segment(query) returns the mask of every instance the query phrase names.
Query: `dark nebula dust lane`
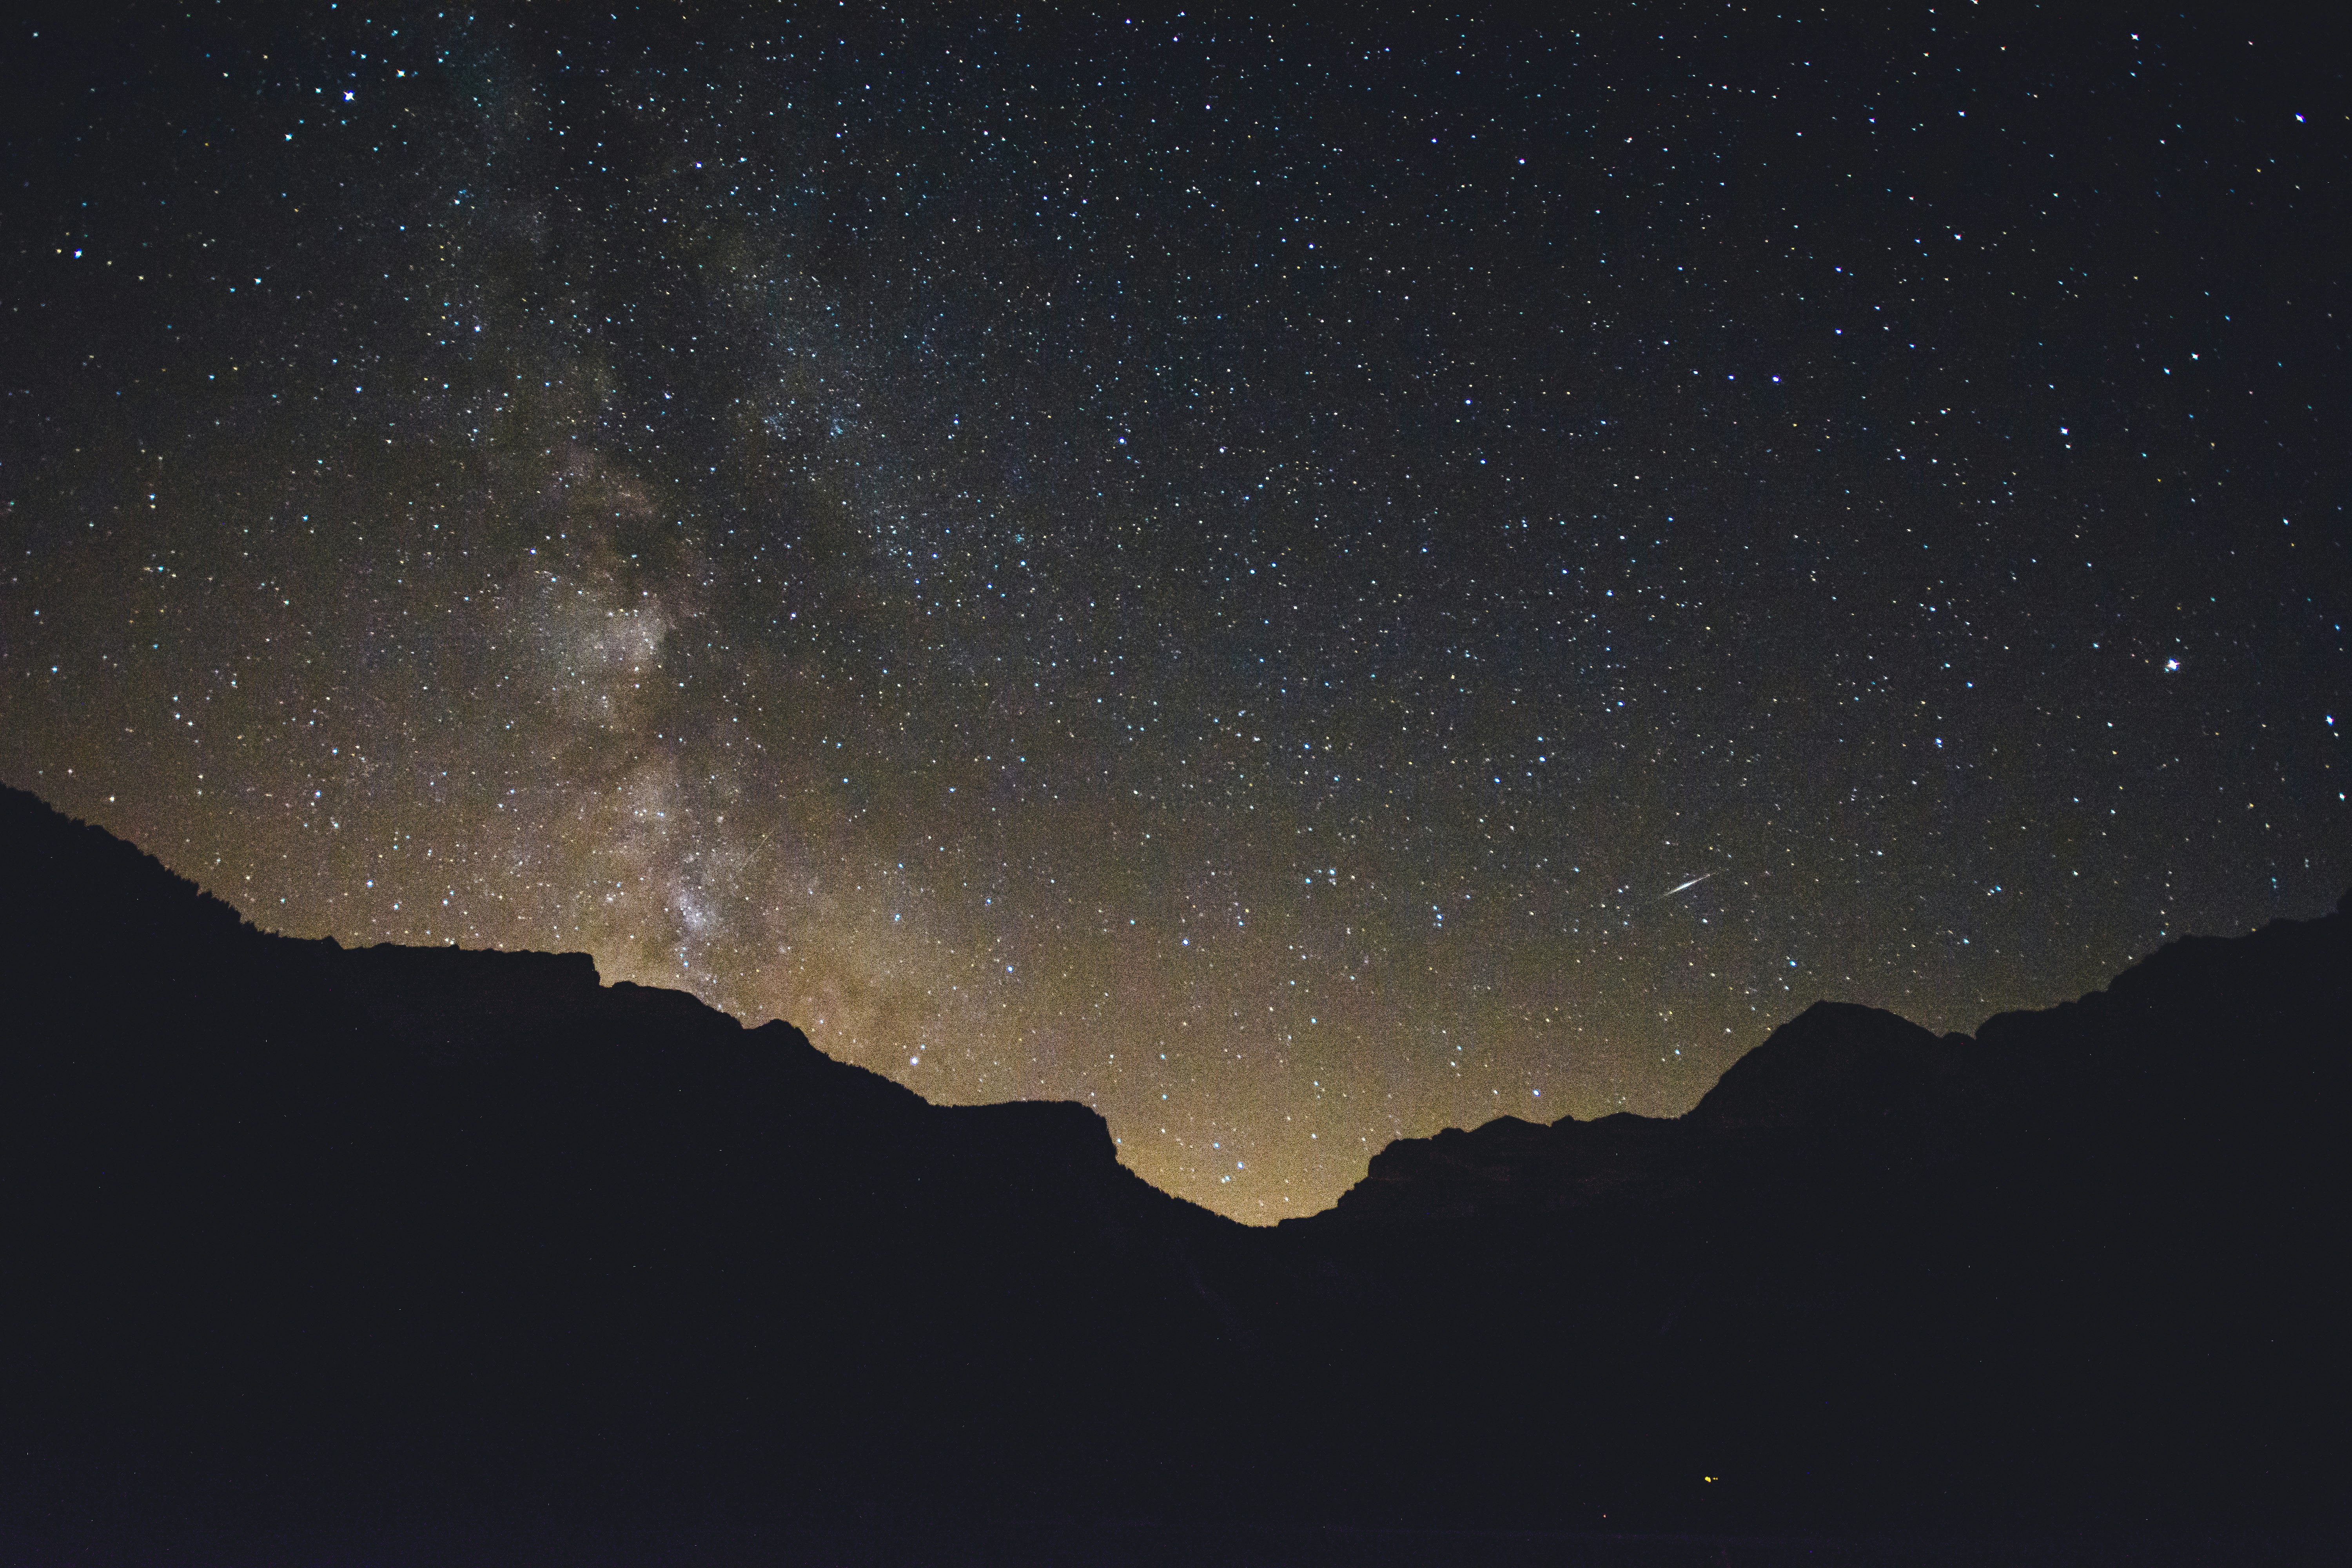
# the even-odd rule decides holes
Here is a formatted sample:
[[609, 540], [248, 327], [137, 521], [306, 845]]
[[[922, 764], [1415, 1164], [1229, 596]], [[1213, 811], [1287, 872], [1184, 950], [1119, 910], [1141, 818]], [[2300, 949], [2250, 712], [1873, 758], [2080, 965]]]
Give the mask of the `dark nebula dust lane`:
[[2347, 96], [2338, 54], [2216, 12], [2119, 28], [1996, 5], [1856, 18], [1647, 6], [1561, 26], [802, 7], [699, 12], [343, 5], [60, 13], [7, 24], [0, 386], [0, 775], [145, 847], [268, 926], [301, 936], [590, 952], [606, 977], [684, 988], [950, 1102], [1066, 1097], [1102, 1111], [1129, 1165], [1163, 1188], [1253, 1222], [1326, 1207], [1389, 1139], [1492, 1119], [1680, 1112], [1770, 1028], [1822, 996], [1888, 1006], [1939, 1032], [2085, 991], [2169, 935], [2320, 912], [2352, 879], [2347, 763]]

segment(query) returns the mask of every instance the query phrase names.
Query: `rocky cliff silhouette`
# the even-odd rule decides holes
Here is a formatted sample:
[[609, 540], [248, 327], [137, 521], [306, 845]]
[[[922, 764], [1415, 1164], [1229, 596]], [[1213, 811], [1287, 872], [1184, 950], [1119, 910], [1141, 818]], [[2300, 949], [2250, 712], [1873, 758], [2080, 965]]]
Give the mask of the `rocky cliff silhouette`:
[[2173, 943], [2090, 998], [1939, 1038], [1885, 1012], [1824, 1002], [1774, 1032], [1683, 1118], [1493, 1124], [1391, 1144], [1331, 1212], [1253, 1231], [1157, 1192], [1122, 1168], [1099, 1117], [1068, 1103], [946, 1109], [817, 1051], [787, 1023], [748, 1029], [683, 994], [601, 983], [586, 956], [339, 946], [272, 936], [131, 847], [13, 790], [0, 793], [7, 1023], [0, 1060], [0, 1228], [9, 1306], [0, 1366], [0, 1513], [68, 1528], [518, 1514], [688, 1520], [1103, 1517], [1899, 1529], [2279, 1525], [2327, 1507], [2333, 1447], [2310, 1436], [2343, 1392], [2336, 1322], [2344, 1165], [2338, 1132], [2352, 914]]

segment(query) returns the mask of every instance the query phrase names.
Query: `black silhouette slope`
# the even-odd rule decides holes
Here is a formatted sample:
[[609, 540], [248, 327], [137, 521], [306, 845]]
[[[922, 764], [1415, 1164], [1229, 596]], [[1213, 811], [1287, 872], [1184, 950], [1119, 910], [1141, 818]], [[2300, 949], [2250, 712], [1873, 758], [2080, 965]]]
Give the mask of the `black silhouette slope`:
[[855, 1510], [902, 1491], [947, 1509], [1055, 1508], [1120, 1497], [1137, 1405], [1182, 1413], [1227, 1331], [1191, 1255], [1240, 1227], [1156, 1192], [1120, 1167], [1102, 1121], [1070, 1103], [944, 1109], [818, 1052], [789, 1024], [747, 1030], [684, 994], [600, 984], [586, 956], [383, 948], [356, 952], [267, 935], [132, 848], [12, 790], [0, 798], [11, 1026], [0, 1072], [0, 1226], [13, 1284], [0, 1420], [24, 1464], [5, 1474], [22, 1508], [180, 1507], [227, 1517], [310, 1503], [331, 1514], [432, 1498], [456, 1510], [512, 1500], [688, 1508], [753, 1494], [799, 1510]]
[[1491, 1509], [1581, 1475], [1606, 1495], [1732, 1517], [1985, 1524], [2314, 1519], [2334, 1495], [2329, 1444], [2313, 1440], [2344, 1391], [2336, 1325], [2347, 1172], [2339, 1127], [2352, 976], [2352, 913], [2273, 924], [2244, 939], [2177, 941], [2080, 1003], [1989, 1019], [1974, 1039], [1930, 1033], [1875, 1009], [1820, 1003], [1743, 1058], [1685, 1117], [1531, 1125], [1513, 1119], [1391, 1145], [1333, 1211], [1281, 1227], [1314, 1265], [1290, 1312], [1341, 1327], [1289, 1347], [1337, 1370], [1404, 1342], [1431, 1346], [1383, 1388], [1387, 1429], [1459, 1430], [1463, 1388], [1506, 1381], [1558, 1404], [1558, 1414], [1516, 1423], [1517, 1444], [1450, 1445], [1423, 1467], [1433, 1495], [1483, 1497]]
[[819, 1052], [785, 1023], [748, 1030], [681, 994], [601, 984], [585, 956], [339, 947], [269, 936], [131, 847], [12, 791], [0, 793], [6, 1039], [0, 1050], [0, 1247], [8, 1283], [0, 1362], [0, 1520], [127, 1521], [159, 1532], [376, 1518], [782, 1521], [1002, 1515], [1538, 1524], [1924, 1529], [2264, 1527], [2320, 1519], [2335, 1499], [2334, 1447], [2308, 1436], [2340, 1402], [2341, 1089], [2352, 913], [2170, 945], [2084, 1001], [1939, 1038], [1883, 1011], [1823, 1003], [1776, 1031], [1682, 1119], [1497, 1123], [1393, 1144], [1330, 1213], [1251, 1231], [1159, 1194], [1121, 1168], [1101, 1120], [1072, 1104], [945, 1109]]

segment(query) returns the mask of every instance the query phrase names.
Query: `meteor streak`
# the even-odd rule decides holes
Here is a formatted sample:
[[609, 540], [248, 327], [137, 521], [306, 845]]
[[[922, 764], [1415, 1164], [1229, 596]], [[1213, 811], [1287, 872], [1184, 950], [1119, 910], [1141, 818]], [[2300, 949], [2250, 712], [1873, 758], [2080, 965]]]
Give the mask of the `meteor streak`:
[[1716, 873], [1706, 873], [1689, 879], [1670, 889], [1658, 897], [1660, 900], [1673, 896], [1697, 885], [1712, 877]]

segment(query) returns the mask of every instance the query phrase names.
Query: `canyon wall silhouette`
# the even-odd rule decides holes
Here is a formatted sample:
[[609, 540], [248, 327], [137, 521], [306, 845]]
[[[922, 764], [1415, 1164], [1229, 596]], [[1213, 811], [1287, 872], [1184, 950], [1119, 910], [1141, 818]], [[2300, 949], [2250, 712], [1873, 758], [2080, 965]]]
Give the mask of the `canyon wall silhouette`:
[[1776, 1031], [1681, 1119], [1496, 1123], [1392, 1144], [1330, 1212], [1252, 1230], [1160, 1193], [1121, 1167], [1102, 1120], [1070, 1103], [948, 1108], [822, 1054], [787, 1023], [746, 1028], [684, 994], [601, 983], [586, 956], [340, 946], [273, 936], [134, 848], [12, 789], [0, 794], [6, 1044], [0, 1053], [0, 1229], [9, 1306], [0, 1360], [0, 1510], [58, 1527], [555, 1514], [646, 1521], [1076, 1518], [1843, 1529], [2278, 1528], [2332, 1509], [2334, 1442], [2312, 1437], [2340, 1405], [2341, 1091], [2352, 912], [2168, 945], [2090, 998], [1939, 1038], [1883, 1011], [1823, 1002]]

